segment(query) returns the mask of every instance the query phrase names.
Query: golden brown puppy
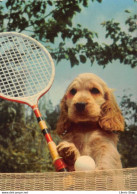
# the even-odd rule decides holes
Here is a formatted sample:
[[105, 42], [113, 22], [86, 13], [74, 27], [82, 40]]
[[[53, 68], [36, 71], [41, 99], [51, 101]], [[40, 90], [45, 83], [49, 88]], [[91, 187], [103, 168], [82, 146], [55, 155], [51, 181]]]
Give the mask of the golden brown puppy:
[[119, 108], [112, 93], [112, 90], [108, 88], [108, 87], [104, 81], [94, 74], [90, 73], [84, 73], [75, 78], [73, 82], [69, 85], [60, 105], [61, 109], [60, 116], [57, 125], [57, 133], [61, 136], [63, 140], [57, 147], [59, 153], [63, 158], [67, 165], [70, 171], [74, 170], [74, 164], [77, 158], [82, 155], [86, 155], [91, 156], [94, 160], [96, 165], [96, 169], [113, 169], [122, 168], [120, 157], [120, 155], [117, 150], [118, 135], [115, 132], [124, 130], [124, 120], [121, 113]]

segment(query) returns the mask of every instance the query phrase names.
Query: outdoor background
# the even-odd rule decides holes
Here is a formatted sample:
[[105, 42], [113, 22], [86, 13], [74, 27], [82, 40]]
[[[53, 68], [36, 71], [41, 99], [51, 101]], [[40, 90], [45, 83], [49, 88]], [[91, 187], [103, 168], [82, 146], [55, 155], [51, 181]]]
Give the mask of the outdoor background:
[[[59, 113], [59, 103], [64, 94], [66, 89], [69, 84], [79, 73], [90, 72], [97, 74], [107, 83], [109, 87], [115, 89], [115, 96], [125, 118], [125, 132], [120, 134], [120, 141], [118, 147], [122, 159], [123, 167], [133, 167], [137, 166], [137, 95], [137, 62], [136, 58], [137, 48], [137, 33], [136, 28], [137, 14], [136, 16], [137, 5], [136, 1], [132, 0], [25, 0], [0, 0], [0, 32], [15, 31], [29, 35], [41, 42], [47, 48], [54, 60], [56, 71], [53, 85], [49, 92], [39, 101], [39, 106], [44, 118], [47, 120], [52, 136], [56, 143], [59, 143], [59, 138], [55, 132], [56, 123]], [[37, 122], [30, 107], [16, 103], [10, 102], [0, 99], [0, 172], [35, 172], [54, 171], [46, 143], [37, 124]]]

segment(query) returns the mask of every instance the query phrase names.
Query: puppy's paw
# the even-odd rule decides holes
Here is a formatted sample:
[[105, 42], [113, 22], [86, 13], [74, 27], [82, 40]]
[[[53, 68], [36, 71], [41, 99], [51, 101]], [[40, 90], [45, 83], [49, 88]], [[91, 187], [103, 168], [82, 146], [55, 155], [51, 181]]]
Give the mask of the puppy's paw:
[[57, 149], [59, 154], [64, 160], [67, 164], [73, 165], [76, 160], [80, 155], [79, 151], [78, 150], [73, 143], [70, 143], [66, 141], [64, 141], [60, 143], [57, 147]]

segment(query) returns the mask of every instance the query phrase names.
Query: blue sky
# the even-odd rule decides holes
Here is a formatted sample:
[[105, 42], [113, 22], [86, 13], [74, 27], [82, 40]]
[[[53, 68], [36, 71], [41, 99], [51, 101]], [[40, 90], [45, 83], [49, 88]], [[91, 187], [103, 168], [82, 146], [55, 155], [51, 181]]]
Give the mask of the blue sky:
[[[81, 64], [72, 68], [71, 69], [70, 65], [68, 61], [64, 60], [59, 63], [60, 64], [55, 65], [56, 71], [54, 82], [52, 87], [48, 93], [46, 94], [46, 98], [52, 101], [53, 105], [57, 105], [60, 101], [64, 94], [66, 89], [69, 84], [79, 73], [90, 72], [94, 73], [101, 77], [108, 85], [111, 88], [115, 88], [115, 95], [119, 104], [121, 98], [118, 96], [122, 96], [125, 94], [133, 94], [133, 99], [135, 100], [137, 96], [137, 69], [133, 69], [128, 65], [120, 64], [119, 61], [113, 61], [113, 63], [108, 65], [103, 69], [102, 67], [95, 63], [92, 65], [88, 62], [85, 64]], [[101, 4], [97, 2], [93, 3], [89, 1], [90, 2], [88, 8], [84, 8], [81, 13], [76, 15], [73, 20], [73, 24], [80, 23], [84, 27], [86, 27], [93, 31], [98, 32], [99, 36], [99, 40], [97, 41], [104, 42], [108, 42], [111, 40], [106, 40], [104, 35], [105, 31], [103, 27], [100, 24], [105, 21], [110, 19], [114, 19], [115, 21], [119, 21], [124, 31], [128, 31], [124, 23], [129, 14], [125, 13], [124, 10], [130, 10], [133, 14], [136, 13], [137, 4], [132, 0], [103, 0]]]

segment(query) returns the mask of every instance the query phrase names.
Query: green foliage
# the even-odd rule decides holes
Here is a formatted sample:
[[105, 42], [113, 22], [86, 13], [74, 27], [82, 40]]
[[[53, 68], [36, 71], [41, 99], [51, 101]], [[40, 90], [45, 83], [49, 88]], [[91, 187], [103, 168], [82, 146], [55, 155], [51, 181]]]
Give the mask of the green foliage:
[[59, 107], [55, 108], [51, 113], [50, 110], [46, 110], [46, 120], [49, 125], [51, 129], [51, 130], [55, 130], [56, 129], [56, 125], [59, 114], [59, 112], [58, 108]]
[[125, 23], [128, 24], [129, 28], [129, 30], [128, 28], [129, 32], [133, 32], [136, 31], [136, 25], [137, 15], [133, 15], [135, 16], [130, 16], [126, 21]]
[[[105, 22], [101, 25], [105, 26], [106, 30], [106, 38], [110, 38], [112, 40], [112, 44], [109, 45], [109, 46], [105, 44], [103, 50], [103, 52], [106, 57], [103, 59], [105, 64], [109, 62], [112, 62], [112, 60], [116, 60], [119, 59], [121, 63], [128, 64], [130, 64], [133, 69], [137, 64], [136, 55], [137, 50], [136, 43], [137, 45], [137, 40], [136, 36], [129, 34], [128, 34], [124, 31], [121, 30], [120, 25], [120, 24], [112, 20], [110, 21]], [[128, 26], [129, 32], [134, 32], [136, 29], [136, 23], [137, 15], [132, 16], [134, 17], [129, 17], [125, 22]]]
[[132, 100], [130, 99], [132, 99], [132, 95], [126, 96], [125, 94], [122, 98], [121, 103], [121, 108], [124, 115], [124, 116], [126, 123], [130, 123], [131, 125], [133, 124], [137, 124], [137, 113], [136, 115], [137, 111], [137, 102], [136, 102]]
[[120, 140], [119, 149], [122, 156], [123, 167], [136, 167], [137, 161], [137, 156], [136, 152], [137, 148], [137, 113], [137, 103], [132, 100], [131, 99], [131, 94], [130, 96], [126, 96], [124, 95], [121, 102], [121, 109], [123, 113], [125, 120], [125, 132], [120, 134]]
[[119, 145], [119, 149], [122, 156], [121, 158], [122, 160], [123, 166], [124, 168], [131, 167], [136, 167], [137, 163], [137, 156], [136, 152], [137, 148], [137, 125], [133, 125], [126, 127], [125, 132], [120, 135], [120, 141], [121, 145]]
[[5, 0], [5, 5], [7, 9], [10, 9], [10, 14], [5, 13], [1, 12], [2, 19], [8, 21], [7, 26], [5, 26], [5, 30], [10, 31], [19, 30], [20, 32], [30, 27], [34, 29], [32, 31], [35, 33], [32, 35], [39, 37], [40, 40], [45, 40], [45, 38], [50, 41], [53, 42], [60, 32], [61, 32], [68, 27], [66, 26], [72, 26], [72, 21], [73, 17], [76, 13], [81, 12], [81, 6], [82, 6], [86, 7], [88, 4], [88, 0], [81, 0], [77, 1], [77, 0], [55, 1], [38, 1], [30, 0], [26, 1], [10, 0]]
[[[19, 104], [2, 100], [1, 102], [0, 111], [0, 159], [1, 163], [0, 168], [0, 172], [33, 172], [52, 171], [54, 170], [48, 148], [39, 128], [36, 120], [29, 114], [29, 116], [26, 114], [28, 114], [26, 110], [24, 105]], [[29, 117], [30, 115], [31, 120], [27, 118]]]
[[[81, 12], [84, 7], [88, 7], [91, 1], [85, 0], [76, 0], [54, 1], [49, 0], [47, 1], [38, 1], [30, 0], [26, 1], [10, 0], [6, 0], [1, 3], [4, 7], [0, 6], [0, 32], [6, 31], [10, 31], [27, 32], [33, 37], [37, 39], [42, 42], [49, 49], [51, 54], [54, 59], [58, 62], [65, 59], [70, 61], [71, 67], [80, 63], [85, 63], [89, 59], [92, 65], [96, 60], [99, 65], [101, 65], [104, 67], [109, 63], [113, 61], [118, 59], [122, 63], [127, 64], [134, 68], [137, 64], [136, 56], [135, 56], [137, 49], [135, 46], [137, 40], [134, 34], [136, 27], [136, 15], [130, 16], [125, 22], [129, 29], [130, 34], [127, 33], [121, 28], [119, 23], [112, 20], [110, 21], [106, 21], [102, 24], [106, 29], [106, 38], [110, 38], [112, 40], [112, 44], [99, 44], [97, 40], [97, 33], [91, 31], [86, 28], [84, 28], [79, 24], [73, 25], [73, 19], [76, 14]], [[126, 10], [124, 11], [128, 14], [130, 14], [130, 11]], [[96, 1], [100, 3], [103, 1], [97, 0]], [[95, 0], [92, 0], [93, 3]]]

